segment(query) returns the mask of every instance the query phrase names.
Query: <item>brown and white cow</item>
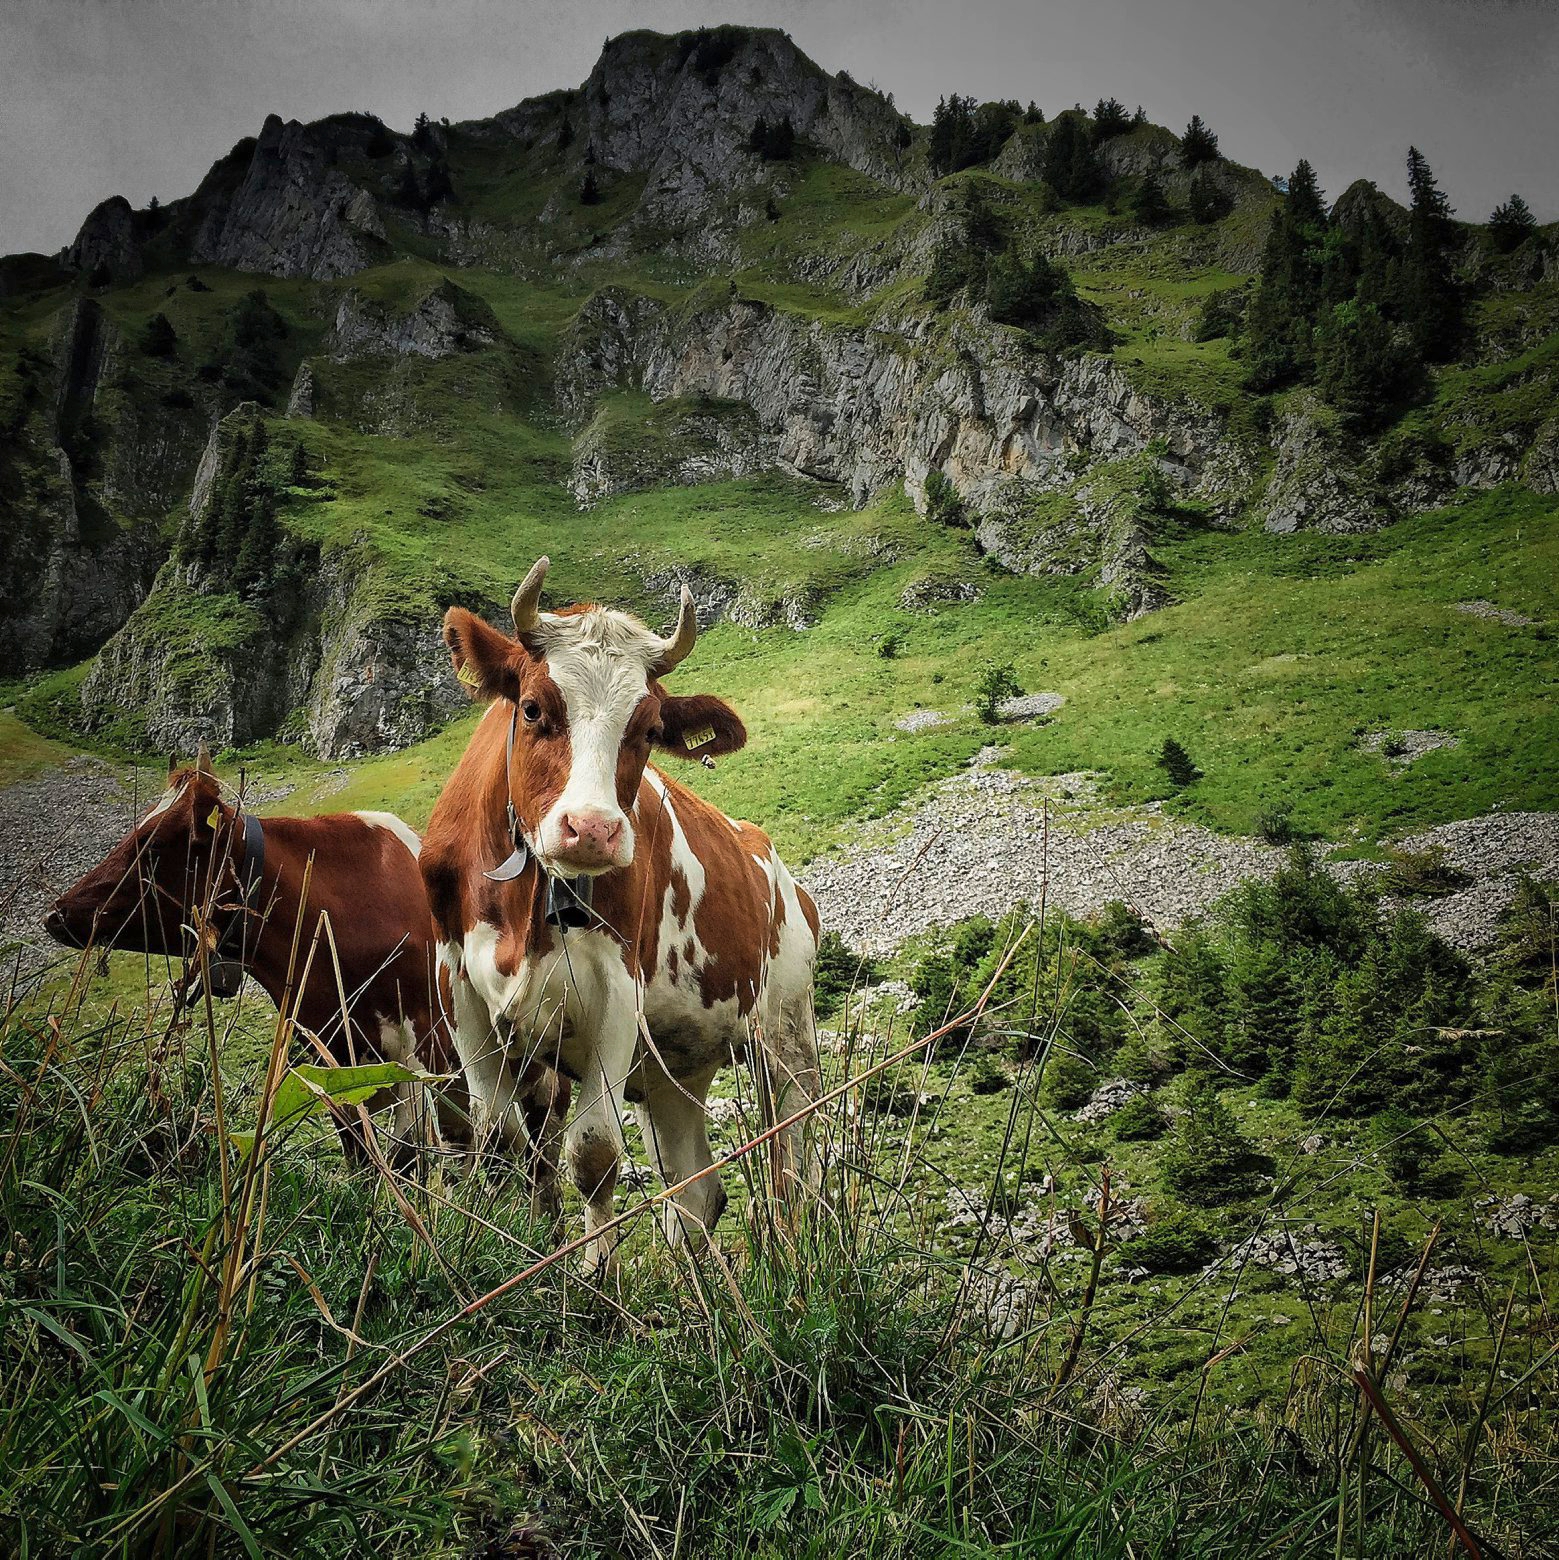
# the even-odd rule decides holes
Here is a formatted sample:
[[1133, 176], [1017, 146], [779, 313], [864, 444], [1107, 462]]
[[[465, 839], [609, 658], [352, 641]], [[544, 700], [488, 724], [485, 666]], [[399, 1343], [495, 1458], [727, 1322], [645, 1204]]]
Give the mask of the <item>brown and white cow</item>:
[[[321, 916], [328, 916], [336, 957], [321, 945], [293, 1008], [298, 1025], [318, 1038], [338, 1064], [397, 1059], [447, 1073], [456, 1066], [446, 1014], [448, 983], [437, 959], [432, 921], [417, 860], [421, 841], [402, 820], [388, 813], [362, 812], [302, 818], [258, 817], [227, 800], [203, 750], [195, 766], [172, 769], [165, 793], [103, 860], [61, 896], [44, 920], [45, 930], [59, 942], [174, 957], [191, 957], [197, 910], [216, 940], [207, 960], [215, 994], [234, 994], [239, 973], [251, 975], [276, 1003], [285, 994], [306, 873], [309, 885], [302, 946], [305, 951]], [[451, 1142], [469, 1141], [469, 1119], [463, 1082], [439, 1095], [438, 1127]], [[554, 1081], [537, 1071], [525, 1081], [532, 1136], [544, 1143]], [[415, 1143], [418, 1092], [408, 1086], [397, 1091], [395, 1127], [402, 1151]], [[350, 1130], [341, 1133], [349, 1154], [363, 1145]]]
[[[717, 1069], [747, 1054], [755, 1064], [761, 1101], [779, 1116], [820, 1090], [811, 996], [819, 918], [760, 829], [730, 818], [647, 763], [652, 749], [690, 759], [733, 752], [745, 743], [745, 728], [732, 708], [711, 695], [672, 696], [660, 681], [690, 652], [697, 620], [686, 589], [676, 631], [665, 639], [625, 612], [592, 605], [545, 613], [538, 606], [547, 558], [535, 565], [513, 600], [514, 639], [461, 608], [449, 609], [443, 630], [459, 677], [490, 704], [430, 819], [420, 862], [454, 985], [455, 1036], [478, 1121], [511, 1122], [516, 1082], [538, 1058], [576, 1081], [577, 1107], [566, 1137], [566, 1158], [587, 1205], [587, 1235], [609, 1220], [623, 1139], [623, 1101], [633, 1099], [654, 1166], [669, 1185], [710, 1164], [704, 1102]], [[664, 1212], [671, 1242], [712, 1229], [727, 1199], [716, 1175], [709, 1175]], [[815, 1182], [818, 1160], [797, 1128], [782, 1146], [787, 1175]], [[612, 1240], [603, 1236], [586, 1247], [587, 1268], [607, 1260]]]

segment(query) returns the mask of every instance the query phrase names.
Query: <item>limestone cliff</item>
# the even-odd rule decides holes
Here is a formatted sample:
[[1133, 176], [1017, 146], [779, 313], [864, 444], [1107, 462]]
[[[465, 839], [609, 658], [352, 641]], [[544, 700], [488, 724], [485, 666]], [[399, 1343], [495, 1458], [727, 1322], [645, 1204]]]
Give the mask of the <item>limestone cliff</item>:
[[[386, 584], [382, 562], [361, 543], [322, 548], [282, 532], [265, 589], [244, 588], [219, 575], [187, 546], [161, 568], [150, 594], [101, 650], [80, 694], [88, 729], [118, 725], [130, 711], [136, 740], [151, 747], [186, 750], [202, 741], [225, 748], [281, 733], [325, 757], [344, 757], [408, 744], [430, 733], [466, 702], [443, 654], [435, 605], [417, 596], [400, 602]], [[251, 436], [258, 408], [244, 404], [214, 428], [195, 481], [186, 536], [196, 536], [220, 496], [220, 478], [236, 440]]]

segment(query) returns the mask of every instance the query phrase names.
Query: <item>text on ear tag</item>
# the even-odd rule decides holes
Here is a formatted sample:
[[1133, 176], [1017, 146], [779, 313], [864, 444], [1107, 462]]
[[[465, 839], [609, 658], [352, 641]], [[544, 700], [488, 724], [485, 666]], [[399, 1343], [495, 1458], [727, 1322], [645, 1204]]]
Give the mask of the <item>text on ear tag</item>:
[[716, 733], [712, 726], [706, 726], [695, 730], [686, 732], [683, 739], [685, 747], [690, 751], [715, 740]]
[[480, 685], [480, 678], [468, 662], [462, 661], [456, 669], [457, 680], [463, 684], [474, 689]]
[[208, 828], [215, 830], [221, 822], [221, 811], [219, 806], [214, 806], [206, 821]]

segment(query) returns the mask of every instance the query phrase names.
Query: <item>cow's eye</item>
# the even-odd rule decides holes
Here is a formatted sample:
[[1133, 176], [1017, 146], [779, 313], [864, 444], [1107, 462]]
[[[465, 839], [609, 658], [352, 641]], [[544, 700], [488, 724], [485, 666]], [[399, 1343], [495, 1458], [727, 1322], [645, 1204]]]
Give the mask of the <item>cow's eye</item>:
[[658, 745], [663, 741], [665, 734], [663, 724], [657, 723], [648, 732], [647, 739], [651, 745]]
[[534, 700], [525, 700], [521, 705], [521, 712], [527, 724], [534, 725], [541, 719], [542, 712], [539, 704]]

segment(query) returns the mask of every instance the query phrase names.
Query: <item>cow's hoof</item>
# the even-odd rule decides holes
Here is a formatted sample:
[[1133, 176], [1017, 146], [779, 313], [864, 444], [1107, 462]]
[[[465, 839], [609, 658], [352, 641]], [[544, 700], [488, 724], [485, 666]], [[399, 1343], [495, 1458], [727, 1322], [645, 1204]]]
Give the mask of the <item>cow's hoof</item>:
[[584, 1247], [580, 1259], [580, 1273], [587, 1281], [599, 1286], [615, 1281], [618, 1266], [614, 1252], [609, 1249], [602, 1251], [596, 1243]]

